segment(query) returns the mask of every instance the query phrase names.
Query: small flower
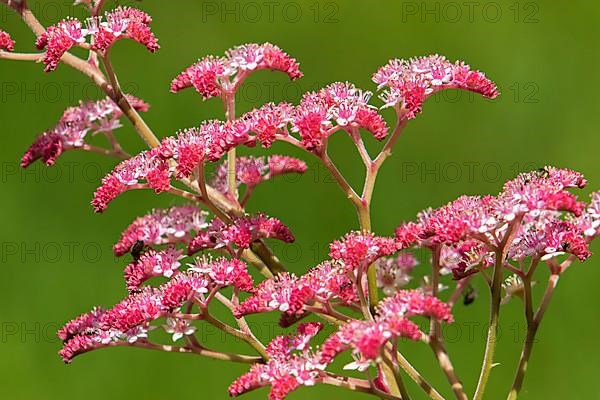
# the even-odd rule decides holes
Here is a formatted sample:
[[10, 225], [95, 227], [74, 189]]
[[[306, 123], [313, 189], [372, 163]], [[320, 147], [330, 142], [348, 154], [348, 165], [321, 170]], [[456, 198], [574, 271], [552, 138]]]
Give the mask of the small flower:
[[194, 233], [206, 228], [208, 224], [206, 220], [207, 213], [203, 211], [199, 210], [197, 206], [189, 205], [184, 206], [176, 206], [166, 209], [155, 209], [150, 213], [138, 218], [123, 232], [119, 241], [113, 247], [116, 256], [121, 256], [129, 252], [134, 244], [138, 241], [142, 241], [145, 246], [154, 245], [174, 244], [181, 242], [186, 243], [193, 237]]
[[166, 318], [166, 324], [162, 326], [166, 332], [172, 334], [172, 339], [174, 343], [179, 340], [185, 336], [193, 335], [196, 331], [198, 327], [191, 325], [190, 321], [176, 318]]
[[14, 51], [14, 45], [15, 43], [11, 38], [10, 34], [0, 29], [0, 51], [4, 50], [10, 52]]
[[507, 304], [511, 298], [516, 297], [520, 298], [522, 300], [524, 299], [525, 291], [525, 287], [523, 281], [519, 276], [515, 275], [511, 275], [503, 282], [502, 287], [506, 295], [502, 298], [501, 304]]
[[403, 252], [396, 257], [382, 258], [376, 261], [377, 273], [377, 279], [378, 287], [383, 289], [384, 293], [388, 296], [393, 295], [396, 291], [409, 283], [412, 278], [410, 274], [416, 265], [418, 265], [418, 260], [411, 253]]

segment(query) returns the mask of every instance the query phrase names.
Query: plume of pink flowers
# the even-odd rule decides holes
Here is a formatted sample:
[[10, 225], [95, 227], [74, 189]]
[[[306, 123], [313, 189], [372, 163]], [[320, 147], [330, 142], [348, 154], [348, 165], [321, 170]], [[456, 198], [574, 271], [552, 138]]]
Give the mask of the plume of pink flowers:
[[[82, 102], [77, 106], [67, 108], [56, 125], [39, 136], [22, 157], [21, 165], [24, 169], [40, 158], [46, 165], [51, 166], [64, 151], [72, 149], [95, 149], [87, 144], [85, 139], [88, 135], [105, 134], [112, 138], [112, 132], [121, 127], [121, 120], [124, 112], [108, 97], [102, 100]], [[143, 112], [148, 112], [149, 105], [140, 99], [127, 95], [127, 99], [136, 110]]]
[[270, 43], [258, 44], [252, 43], [234, 47], [226, 52], [225, 57], [218, 57], [208, 56], [189, 67], [172, 81], [171, 92], [175, 93], [186, 88], [193, 87], [205, 100], [214, 97], [221, 96], [223, 92], [233, 92], [251, 72], [265, 69], [284, 72], [293, 80], [300, 78], [303, 74], [299, 71], [299, 64], [291, 57], [278, 47]]
[[82, 46], [87, 45], [88, 37], [91, 37], [92, 47], [96, 51], [104, 53], [118, 40], [124, 38], [133, 40], [145, 46], [151, 53], [159, 49], [158, 41], [151, 31], [149, 26], [152, 20], [150, 16], [142, 11], [131, 7], [119, 7], [107, 13], [103, 17], [93, 16], [87, 19], [85, 23], [73, 18], [65, 19], [50, 27], [36, 39], [36, 47], [40, 50], [46, 50], [43, 60], [46, 72], [54, 71], [65, 53], [75, 46]]
[[[420, 388], [432, 399], [444, 399], [403, 353], [412, 340], [430, 347], [456, 398], [466, 400], [470, 397], [452, 363], [441, 324], [453, 322], [461, 296], [465, 306], [476, 300], [476, 284], [490, 289], [490, 315], [485, 349], [474, 398], [482, 400], [493, 365], [501, 306], [514, 297], [523, 299], [527, 336], [510, 393], [519, 393], [537, 330], [560, 277], [574, 263], [591, 257], [590, 244], [600, 233], [600, 192], [592, 193], [589, 203], [580, 201], [575, 191], [587, 185], [582, 173], [549, 166], [521, 174], [504, 185], [499, 195], [464, 195], [440, 207], [423, 209], [413, 221], [401, 223], [392, 237], [377, 233], [376, 221], [371, 218], [372, 200], [379, 171], [410, 121], [422, 111], [425, 99], [444, 89], [464, 89], [492, 99], [499, 95], [495, 82], [461, 61], [451, 62], [439, 55], [404, 60], [392, 59], [372, 76], [383, 103], [350, 82], [335, 82], [304, 94], [298, 104], [268, 102], [236, 116], [236, 95], [248, 76], [258, 70], [281, 71], [294, 81], [302, 76], [297, 60], [272, 43], [233, 46], [222, 56], [206, 55], [172, 80], [171, 92], [193, 87], [205, 100], [214, 97], [222, 99], [226, 118], [209, 120], [159, 139], [139, 113], [149, 110], [145, 102], [123, 93], [109, 51], [120, 38], [136, 41], [152, 53], [160, 48], [150, 26], [153, 18], [141, 10], [123, 6], [104, 12], [105, 1], [79, 1], [91, 14], [84, 22], [68, 17], [47, 28], [36, 40], [46, 71], [55, 70], [60, 62], [76, 68], [95, 81], [108, 97], [68, 108], [55, 126], [38, 137], [20, 161], [24, 168], [39, 159], [51, 167], [65, 150], [80, 149], [118, 158], [120, 162], [103, 178], [92, 199], [93, 210], [100, 212], [124, 192], [145, 188], [185, 200], [136, 218], [122, 233], [112, 251], [123, 259], [124, 298], [111, 308], [95, 307], [65, 324], [56, 334], [64, 342], [59, 356], [68, 364], [80, 354], [105, 347], [131, 347], [190, 354], [252, 365], [228, 387], [231, 397], [269, 386], [269, 400], [282, 400], [300, 387], [324, 384], [366, 393], [388, 400], [410, 399], [408, 392]], [[322, 163], [356, 211], [359, 226], [329, 244], [329, 259], [295, 265], [293, 274], [270, 246], [294, 243], [296, 239], [288, 225], [265, 210], [248, 208], [248, 199], [258, 185], [280, 175], [307, 172], [304, 159], [274, 153], [263, 156], [239, 155], [259, 146], [263, 152], [290, 146]], [[354, 165], [365, 170], [361, 192], [328, 155], [333, 135], [347, 135], [361, 159]], [[211, 348], [210, 339], [196, 334], [206, 325], [249, 345], [241, 354]], [[113, 133], [127, 119], [150, 148], [130, 156]], [[280, 330], [296, 326], [296, 333], [257, 334], [253, 318], [266, 313], [277, 314]], [[40, 54], [13, 54], [14, 41], [0, 29], [0, 58], [40, 60]], [[531, 295], [538, 265], [545, 265], [550, 277], [542, 301]], [[390, 128], [379, 110], [389, 107], [396, 118]], [[23, 1], [17, 11], [31, 22], [36, 18]], [[98, 147], [89, 138], [103, 135], [110, 147]], [[68, 52], [74, 47], [89, 53], [86, 60]], [[277, 201], [286, 205], [286, 191], [279, 191]], [[337, 367], [346, 357], [344, 371]], [[406, 377], [417, 385], [404, 385]]]

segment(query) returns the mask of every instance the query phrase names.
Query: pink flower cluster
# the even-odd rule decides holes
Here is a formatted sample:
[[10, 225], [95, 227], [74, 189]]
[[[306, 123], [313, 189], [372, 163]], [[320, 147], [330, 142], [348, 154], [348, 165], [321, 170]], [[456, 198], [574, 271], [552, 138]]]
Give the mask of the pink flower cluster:
[[587, 238], [593, 238], [600, 235], [600, 190], [591, 194], [591, 200], [588, 206], [581, 216], [576, 221], [578, 226], [584, 233]]
[[[229, 394], [234, 397], [265, 386], [272, 386], [269, 395], [269, 400], [282, 400], [290, 393], [302, 386], [312, 386], [319, 382], [325, 375], [324, 366], [318, 362], [319, 356], [307, 348], [310, 341], [323, 328], [322, 324], [316, 323], [299, 324], [297, 335], [291, 336], [278, 336], [266, 347], [269, 358], [267, 364], [255, 364], [249, 372], [243, 375], [230, 385]], [[301, 353], [294, 353], [297, 349]]]
[[[58, 157], [66, 150], [84, 147], [86, 137], [91, 131], [92, 135], [102, 132], [109, 133], [121, 126], [120, 119], [123, 115], [122, 110], [108, 97], [102, 100], [96, 101], [82, 102], [77, 106], [66, 109], [55, 127], [41, 134], [23, 156], [20, 165], [25, 168], [40, 158], [48, 166], [53, 165]], [[127, 99], [137, 111], [147, 112], [150, 106], [143, 101], [127, 94]]]
[[127, 7], [120, 7], [105, 13], [104, 19], [100, 17], [92, 17], [87, 20], [84, 27], [80, 21], [75, 19], [65, 19], [50, 27], [36, 39], [36, 47], [41, 50], [46, 50], [43, 61], [46, 66], [45, 71], [48, 72], [56, 69], [62, 56], [73, 47], [83, 45], [86, 41], [88, 36], [92, 37], [92, 48], [97, 51], [105, 53], [112, 45], [116, 41], [123, 38], [131, 39], [145, 46], [149, 51], [154, 52], [159, 49], [158, 41], [151, 31], [149, 26], [152, 20], [149, 15], [138, 9]]
[[226, 52], [226, 56], [217, 58], [212, 56], [206, 57], [189, 67], [174, 79], [171, 85], [171, 91], [175, 93], [186, 88], [193, 87], [205, 100], [212, 97], [220, 96], [225, 92], [233, 92], [241, 83], [246, 76], [253, 71], [265, 69], [275, 70], [285, 72], [293, 81], [302, 76], [297, 62], [278, 47], [269, 43], [259, 44], [252, 43], [235, 47]]
[[359, 269], [364, 270], [378, 259], [385, 256], [388, 256], [400, 250], [398, 244], [393, 238], [381, 237], [377, 236], [370, 232], [352, 232], [347, 234], [340, 240], [333, 242], [330, 246], [330, 252], [329, 254], [332, 259], [342, 261], [345, 266], [348, 270]]
[[[257, 215], [235, 218], [230, 224], [226, 224], [217, 218], [214, 218], [207, 228], [198, 232], [197, 236], [192, 239], [188, 247], [188, 254], [191, 255], [199, 251], [210, 249], [226, 249], [233, 255], [237, 255], [239, 250], [249, 248], [252, 243], [258, 240], [266, 238], [272, 238], [280, 240], [286, 243], [291, 243], [296, 240], [288, 227], [276, 218], [268, 217], [263, 214], [257, 214]], [[238, 251], [232, 247], [237, 245]]]
[[[414, 245], [431, 248], [442, 245], [441, 257], [442, 265], [451, 270], [458, 279], [479, 265], [485, 268], [494, 262], [493, 250], [504, 237], [512, 224], [518, 223], [513, 241], [509, 243], [509, 255], [516, 260], [531, 256], [547, 258], [569, 252], [584, 261], [590, 254], [584, 232], [590, 224], [591, 218], [583, 213], [586, 204], [578, 201], [576, 196], [566, 189], [584, 187], [586, 182], [582, 175], [570, 170], [546, 167], [539, 170], [522, 174], [505, 184], [502, 192], [496, 196], [464, 196], [436, 210], [427, 210], [419, 214], [417, 222], [404, 224], [396, 230], [397, 240], [404, 246]], [[574, 222], [563, 220], [563, 211], [575, 218]], [[589, 209], [594, 209], [593, 202]]]
[[373, 81], [377, 84], [379, 89], [389, 88], [382, 93], [381, 98], [387, 107], [401, 105], [406, 111], [407, 117], [413, 119], [422, 110], [422, 106], [427, 97], [441, 90], [448, 89], [464, 89], [478, 93], [488, 98], [496, 98], [499, 94], [496, 85], [481, 72], [473, 70], [463, 62], [452, 63], [439, 54], [407, 60], [394, 59], [377, 71], [373, 76]]
[[419, 263], [415, 256], [411, 253], [403, 251], [394, 257], [384, 257], [376, 261], [377, 275], [377, 281], [378, 287], [383, 289], [384, 294], [391, 296], [399, 289], [407, 285], [411, 279], [411, 274], [413, 270]]
[[310, 92], [305, 95], [295, 110], [293, 117], [293, 131], [298, 132], [305, 147], [311, 151], [322, 146], [323, 142], [329, 135], [337, 130], [333, 125], [333, 122], [344, 129], [363, 128], [370, 132], [376, 139], [381, 140], [388, 134], [388, 128], [385, 121], [379, 114], [376, 109], [368, 104], [372, 93], [360, 90], [350, 83], [335, 82], [317, 92]]
[[113, 200], [117, 198], [120, 194], [128, 190], [144, 188], [148, 187], [154, 189], [157, 194], [167, 190], [171, 187], [170, 183], [173, 172], [166, 159], [159, 154], [159, 149], [156, 148], [152, 150], [139, 153], [135, 156], [122, 162], [116, 166], [110, 174], [103, 178], [101, 186], [97, 189], [91, 202], [96, 212], [103, 212]]
[[[224, 122], [215, 120], [202, 123], [200, 127], [184, 130], [175, 136], [164, 138], [160, 146], [149, 151], [143, 152], [121, 163], [105, 178], [96, 193], [92, 202], [97, 212], [104, 211], [110, 202], [122, 193], [130, 189], [140, 188], [140, 181], [145, 180], [147, 185], [158, 193], [169, 189], [172, 178], [182, 179], [191, 177], [194, 172], [207, 161], [217, 161], [231, 149], [242, 144], [253, 146], [257, 138], [249, 136], [252, 131], [257, 132], [258, 136], [267, 129], [273, 134], [287, 124], [287, 120], [277, 115], [287, 114], [290, 106], [282, 104], [278, 106], [271, 105], [249, 112], [237, 120]], [[290, 169], [304, 170], [302, 163], [290, 158], [279, 157], [274, 159], [271, 165], [277, 168]], [[174, 161], [175, 168], [170, 167], [169, 161]]]
[[10, 34], [0, 29], [0, 51], [3, 51], [2, 50], [11, 52], [14, 51], [14, 45], [15, 43], [11, 38]]
[[[205, 295], [226, 286], [233, 286], [244, 291], [252, 291], [254, 285], [243, 261], [222, 258], [212, 261], [202, 261], [186, 272], [174, 275], [171, 280], [157, 288], [147, 287], [133, 293], [109, 310], [96, 309], [67, 323], [57, 334], [65, 342], [60, 354], [67, 364], [77, 355], [97, 348], [135, 342], [146, 338], [148, 331], [152, 329], [151, 322], [169, 316], [188, 302], [197, 302], [204, 305], [212, 298]], [[147, 261], [153, 260], [164, 268], [166, 258], [149, 257]]]
[[[256, 289], [254, 294], [239, 305], [235, 312], [238, 317], [251, 314], [273, 311], [281, 311], [289, 316], [302, 315], [306, 311], [305, 306], [313, 304], [327, 304], [334, 300], [338, 300], [345, 304], [352, 304], [358, 300], [356, 286], [343, 265], [337, 262], [326, 261], [315, 267], [306, 274], [300, 277], [290, 273], [280, 274], [273, 278], [263, 281]], [[281, 325], [288, 325], [287, 320], [284, 314]], [[289, 322], [294, 322], [293, 317]]]
[[[318, 323], [300, 324], [296, 336], [280, 336], [275, 338], [266, 349], [270, 359], [267, 363], [253, 366], [250, 371], [236, 380], [229, 388], [230, 395], [235, 396], [269, 385], [272, 389], [269, 396], [270, 400], [282, 400], [290, 393], [301, 386], [312, 386], [325, 376], [325, 368], [334, 361], [339, 354], [348, 350], [352, 351], [357, 360], [354, 365], [362, 371], [380, 357], [387, 343], [404, 336], [417, 341], [423, 336], [418, 326], [407, 318], [414, 316], [424, 316], [447, 322], [453, 321], [449, 306], [433, 296], [428, 296], [418, 291], [399, 291], [396, 296], [385, 300], [378, 306], [374, 321], [353, 320], [341, 326], [339, 330], [326, 339], [322, 346], [315, 351], [309, 347], [310, 341], [323, 327]], [[301, 354], [295, 354], [293, 350], [300, 350]]]
[[138, 291], [143, 283], [152, 277], [163, 276], [167, 278], [172, 277], [181, 266], [180, 260], [183, 258], [182, 252], [173, 247], [169, 247], [162, 251], [158, 251], [151, 249], [141, 255], [139, 259], [134, 261], [125, 268], [124, 273], [127, 289], [131, 292]]
[[122, 234], [120, 239], [113, 247], [115, 255], [121, 256], [129, 252], [134, 244], [139, 241], [143, 242], [144, 246], [160, 245], [180, 243], [181, 242], [186, 243], [193, 238], [194, 232], [197, 232], [209, 226], [206, 220], [207, 213], [200, 211], [195, 205], [187, 205], [183, 206], [176, 206], [166, 209], [155, 209], [150, 213], [138, 218], [130, 224], [128, 228]]
[[453, 321], [449, 306], [433, 296], [425, 295], [421, 292], [416, 290], [406, 291], [398, 291], [395, 296], [384, 299], [378, 306], [374, 321], [352, 321], [344, 325], [323, 343], [320, 354], [320, 362], [327, 365], [331, 363], [340, 353], [351, 349], [357, 360], [355, 364], [357, 368], [362, 370], [378, 359], [384, 350], [385, 344], [402, 337], [417, 340], [421, 339], [422, 333], [417, 325], [407, 318], [414, 316], [424, 316], [447, 322]]
[[[302, 174], [307, 171], [307, 166], [305, 162], [299, 159], [292, 157], [280, 155], [269, 155], [265, 161], [265, 157], [236, 157], [236, 180], [238, 187], [242, 184], [246, 186], [247, 190], [253, 190], [256, 186], [277, 176], [286, 174], [295, 173]], [[226, 161], [216, 169], [211, 184], [216, 189], [224, 193], [228, 193], [228, 166]]]

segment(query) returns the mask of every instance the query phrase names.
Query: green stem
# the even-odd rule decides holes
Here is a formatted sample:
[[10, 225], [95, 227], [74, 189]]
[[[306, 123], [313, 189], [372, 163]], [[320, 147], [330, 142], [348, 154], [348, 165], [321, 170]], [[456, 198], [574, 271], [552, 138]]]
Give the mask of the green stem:
[[560, 274], [552, 274], [549, 279], [549, 282], [540, 305], [535, 315], [532, 320], [528, 325], [527, 335], [523, 347], [514, 381], [510, 392], [508, 396], [508, 400], [513, 400], [517, 399], [518, 394], [522, 387], [529, 360], [531, 355], [537, 332], [559, 280]]
[[101, 57], [107, 75], [111, 83], [112, 91], [112, 98], [132, 123], [140, 135], [149, 147], [156, 147], [161, 143], [146, 123], [132, 106], [122, 92], [115, 72], [109, 57], [108, 53]]
[[220, 352], [215, 351], [199, 347], [182, 347], [167, 345], [162, 345], [144, 341], [140, 341], [129, 344], [125, 344], [124, 346], [171, 352], [196, 354], [219, 360], [242, 363], [253, 364], [259, 363], [264, 360], [260, 357], [255, 357], [243, 355]]
[[[468, 400], [461, 381], [457, 375], [448, 353], [444, 345], [440, 321], [432, 317], [430, 324], [429, 344], [441, 368], [450, 384], [455, 396], [459, 400]], [[437, 297], [439, 288], [440, 276], [440, 258], [441, 246], [436, 246], [432, 251], [432, 295]]]
[[503, 251], [496, 251], [496, 261], [494, 269], [493, 277], [490, 289], [491, 295], [490, 316], [486, 344], [484, 358], [479, 379], [473, 400], [481, 400], [483, 396], [492, 369], [497, 339], [499, 316], [501, 297], [501, 289], [503, 266]]
[[207, 322], [221, 330], [233, 336], [246, 342], [259, 353], [264, 360], [268, 360], [268, 355], [266, 352], [265, 348], [254, 336], [236, 329], [228, 325], [206, 313], [203, 319]]
[[490, 308], [490, 317], [484, 357], [478, 382], [473, 400], [482, 400], [486, 386], [494, 364], [494, 356], [497, 343], [497, 339], [501, 296], [504, 261], [509, 247], [518, 231], [519, 227], [524, 216], [520, 215], [513, 220], [508, 227], [504, 237], [495, 250], [495, 263], [493, 277], [490, 286], [491, 299]]
[[[237, 181], [236, 160], [236, 148], [234, 147], [228, 151], [227, 158], [227, 168], [228, 172], [227, 177], [228, 187], [228, 191], [232, 198], [236, 200], [238, 199]], [[226, 117], [227, 121], [231, 121], [235, 119], [235, 94], [227, 92], [224, 96], [223, 101], [224, 101]]]

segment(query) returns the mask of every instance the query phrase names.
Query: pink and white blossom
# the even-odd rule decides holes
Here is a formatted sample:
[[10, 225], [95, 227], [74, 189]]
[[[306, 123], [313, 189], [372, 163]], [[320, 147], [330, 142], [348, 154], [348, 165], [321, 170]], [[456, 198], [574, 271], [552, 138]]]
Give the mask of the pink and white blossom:
[[1, 29], [0, 30], [0, 51], [6, 51], [10, 52], [14, 51], [14, 46], [15, 42], [12, 39], [9, 33]]

